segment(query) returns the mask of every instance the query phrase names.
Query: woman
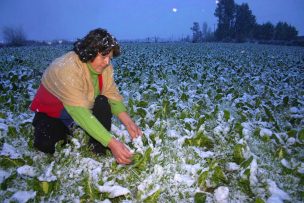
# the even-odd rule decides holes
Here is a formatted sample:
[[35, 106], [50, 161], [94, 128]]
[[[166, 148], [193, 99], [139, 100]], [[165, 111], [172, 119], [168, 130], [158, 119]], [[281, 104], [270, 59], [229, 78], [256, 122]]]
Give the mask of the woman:
[[89, 141], [95, 153], [103, 154], [107, 146], [110, 150], [119, 164], [129, 164], [131, 161], [132, 154], [125, 145], [116, 139], [110, 134], [112, 113], [118, 117], [126, 127], [132, 139], [142, 135], [141, 131], [127, 113], [123, 103], [123, 99], [116, 87], [113, 76], [113, 69], [111, 62], [112, 57], [120, 56], [120, 47], [115, 38], [104, 29], [95, 29], [88, 33], [84, 38], [79, 40], [74, 43], [73, 51], [69, 52], [53, 61], [43, 74], [40, 86], [30, 107], [31, 110], [36, 112], [33, 121], [33, 125], [35, 128], [34, 137], [35, 135], [34, 146], [41, 151], [48, 153], [54, 153], [55, 149], [55, 145], [60, 139], [66, 142], [69, 132], [69, 128], [74, 121], [91, 136]]

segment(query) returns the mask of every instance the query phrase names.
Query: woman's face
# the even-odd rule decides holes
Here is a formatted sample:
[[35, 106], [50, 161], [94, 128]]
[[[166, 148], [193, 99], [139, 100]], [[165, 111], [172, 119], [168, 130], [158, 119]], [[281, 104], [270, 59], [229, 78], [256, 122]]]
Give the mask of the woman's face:
[[91, 63], [93, 69], [98, 73], [102, 73], [104, 69], [108, 67], [111, 63], [111, 60], [113, 56], [113, 51], [110, 52], [110, 53], [104, 56], [100, 53], [98, 53], [94, 60]]

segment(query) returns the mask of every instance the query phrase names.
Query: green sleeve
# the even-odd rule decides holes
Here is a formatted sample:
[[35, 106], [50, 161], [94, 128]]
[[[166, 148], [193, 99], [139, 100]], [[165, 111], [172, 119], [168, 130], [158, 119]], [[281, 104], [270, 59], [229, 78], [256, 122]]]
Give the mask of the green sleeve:
[[87, 109], [82, 107], [78, 107], [74, 106], [64, 105], [64, 107], [69, 114], [78, 125], [82, 128], [91, 136], [105, 146], [108, 146], [109, 143], [112, 137], [112, 136], [96, 118], [91, 112], [91, 111]]
[[122, 101], [118, 101], [110, 99], [108, 100], [111, 107], [111, 111], [113, 115], [117, 116], [122, 112], [126, 112], [127, 110], [125, 106]]

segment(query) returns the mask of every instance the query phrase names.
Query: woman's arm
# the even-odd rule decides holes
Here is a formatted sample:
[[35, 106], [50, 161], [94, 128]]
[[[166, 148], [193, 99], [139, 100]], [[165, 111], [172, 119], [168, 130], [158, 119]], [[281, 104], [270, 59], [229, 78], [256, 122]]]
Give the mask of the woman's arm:
[[131, 162], [132, 153], [129, 150], [125, 145], [113, 137], [104, 127], [95, 117], [89, 110], [82, 107], [78, 107], [65, 105], [65, 108], [67, 111], [71, 116], [76, 123], [77, 123], [87, 132], [95, 139], [105, 146], [108, 146], [116, 160], [119, 164], [130, 164]]
[[83, 129], [91, 136], [105, 146], [108, 146], [109, 143], [112, 137], [113, 137], [104, 127], [91, 112], [91, 111], [83, 107], [64, 105], [64, 106], [66, 110], [76, 123]]

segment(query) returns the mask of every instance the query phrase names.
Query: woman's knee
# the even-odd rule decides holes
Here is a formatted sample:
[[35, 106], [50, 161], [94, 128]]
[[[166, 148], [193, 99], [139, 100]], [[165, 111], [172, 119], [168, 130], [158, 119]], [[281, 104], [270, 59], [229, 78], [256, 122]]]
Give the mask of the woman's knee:
[[105, 128], [109, 131], [110, 131], [111, 127], [111, 122], [112, 116], [111, 107], [106, 96], [102, 95], [100, 95], [96, 97], [93, 109], [92, 110], [93, 114]]
[[103, 95], [100, 95], [96, 97], [94, 105], [93, 109], [94, 108], [99, 108], [101, 107], [106, 108], [110, 108], [110, 105], [107, 97]]

